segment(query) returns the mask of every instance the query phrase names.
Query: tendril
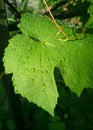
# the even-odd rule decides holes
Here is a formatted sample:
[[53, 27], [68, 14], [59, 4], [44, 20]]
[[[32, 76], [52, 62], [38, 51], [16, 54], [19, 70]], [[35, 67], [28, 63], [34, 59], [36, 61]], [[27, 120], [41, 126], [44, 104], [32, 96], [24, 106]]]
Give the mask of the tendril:
[[[67, 41], [69, 38], [65, 32], [64, 32], [60, 26], [56, 21], [52, 13], [49, 8], [48, 3], [47, 5], [46, 0], [42, 0], [46, 7], [47, 13], [48, 11], [54, 23], [58, 29], [59, 30], [57, 34], [56, 35], [56, 36], [58, 40]], [[67, 39], [64, 39], [58, 38], [58, 36], [61, 32], [65, 37]]]

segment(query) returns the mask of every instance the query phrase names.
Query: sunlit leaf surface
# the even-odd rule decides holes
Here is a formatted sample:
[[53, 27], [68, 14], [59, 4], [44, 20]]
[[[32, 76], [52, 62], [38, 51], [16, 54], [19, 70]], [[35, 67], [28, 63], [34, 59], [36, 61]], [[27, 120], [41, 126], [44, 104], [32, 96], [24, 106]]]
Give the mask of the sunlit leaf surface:
[[[91, 87], [93, 86], [93, 73], [91, 72], [93, 69], [93, 36], [88, 34], [78, 40], [73, 40], [69, 41], [59, 40], [59, 37], [63, 37], [61, 33], [60, 35], [57, 37], [58, 30], [54, 23], [53, 23], [51, 19], [45, 16], [28, 14], [24, 14], [21, 19], [21, 21], [19, 25], [18, 26], [20, 29], [22, 33], [15, 36], [11, 39], [9, 40], [9, 44], [7, 48], [5, 50], [4, 58], [3, 58], [5, 69], [6, 74], [13, 73], [13, 77], [12, 78], [15, 90], [16, 93], [20, 93], [23, 97], [25, 97], [31, 102], [33, 102], [47, 111], [52, 115], [54, 115], [54, 109], [57, 103], [58, 94], [54, 76], [54, 71], [55, 67], [59, 68], [64, 80], [65, 84], [73, 91], [79, 96], [84, 88]], [[65, 29], [66, 33], [70, 35], [72, 31], [68, 28]]]

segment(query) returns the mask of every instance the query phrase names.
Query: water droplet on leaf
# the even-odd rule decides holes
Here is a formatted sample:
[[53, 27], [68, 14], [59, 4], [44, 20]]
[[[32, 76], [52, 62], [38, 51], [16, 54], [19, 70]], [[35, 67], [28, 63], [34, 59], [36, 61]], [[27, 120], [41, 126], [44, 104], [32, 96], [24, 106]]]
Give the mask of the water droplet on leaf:
[[32, 67], [31, 72], [34, 72], [35, 70], [35, 68], [33, 68]]
[[46, 70], [44, 70], [43, 73], [46, 74], [49, 72]]
[[64, 70], [68, 69], [66, 68], [68, 67], [64, 66]]
[[32, 47], [29, 48], [32, 49]]
[[44, 83], [40, 86], [44, 89], [46, 88], [46, 85]]
[[26, 63], [23, 61], [22, 64], [23, 65]]
[[49, 61], [49, 58], [47, 58], [47, 61]]
[[17, 46], [18, 49], [22, 47], [18, 46]]

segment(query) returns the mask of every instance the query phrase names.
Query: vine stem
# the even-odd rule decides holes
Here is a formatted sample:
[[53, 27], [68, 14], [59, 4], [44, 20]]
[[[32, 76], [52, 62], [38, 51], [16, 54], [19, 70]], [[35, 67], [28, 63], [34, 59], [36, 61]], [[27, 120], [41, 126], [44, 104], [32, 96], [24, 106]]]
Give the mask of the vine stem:
[[[46, 7], [47, 13], [48, 11], [54, 23], [58, 29], [59, 31], [57, 34], [58, 37], [59, 33], [61, 33], [66, 37], [65, 41], [67, 41], [69, 39], [66, 33], [64, 33], [64, 32], [60, 27], [60, 26], [56, 21], [53, 15], [52, 14], [52, 13], [49, 8], [48, 3], [47, 5], [46, 0], [42, 0]], [[58, 39], [63, 41], [65, 39]]]

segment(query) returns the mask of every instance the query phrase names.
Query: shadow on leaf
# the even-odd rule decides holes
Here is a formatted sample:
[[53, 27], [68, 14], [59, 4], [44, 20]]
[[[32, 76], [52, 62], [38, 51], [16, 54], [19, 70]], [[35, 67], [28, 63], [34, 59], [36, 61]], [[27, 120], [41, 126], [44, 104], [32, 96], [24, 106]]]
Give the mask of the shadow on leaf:
[[93, 89], [91, 88], [84, 89], [81, 94], [80, 97], [76, 97], [78, 96], [67, 87], [65, 85], [62, 77], [58, 68], [55, 68], [55, 76], [57, 87], [59, 94], [58, 104], [57, 105], [55, 111], [55, 115], [59, 115], [60, 118], [62, 122], [64, 122], [66, 125], [66, 130], [89, 130], [93, 129], [93, 124], [92, 126], [93, 122]]

